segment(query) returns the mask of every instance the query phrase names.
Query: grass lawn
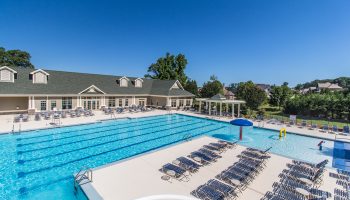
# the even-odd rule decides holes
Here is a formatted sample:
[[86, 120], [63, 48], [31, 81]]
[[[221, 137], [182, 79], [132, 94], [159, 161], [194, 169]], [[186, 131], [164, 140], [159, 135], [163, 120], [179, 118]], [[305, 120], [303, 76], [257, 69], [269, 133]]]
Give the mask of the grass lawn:
[[[309, 126], [311, 124], [316, 124], [319, 126], [324, 126], [322, 125], [327, 124], [330, 126], [336, 125], [339, 128], [343, 128], [343, 126], [348, 125], [350, 124], [350, 122], [342, 122], [334, 120], [322, 119], [317, 119], [304, 116], [301, 116], [297, 115], [297, 123], [300, 123], [305, 120]], [[272, 107], [268, 105], [265, 105], [260, 108], [264, 108], [266, 110], [265, 115], [268, 118], [274, 118], [280, 120], [289, 121], [289, 115], [284, 114], [282, 113], [282, 109], [280, 109], [276, 107]]]

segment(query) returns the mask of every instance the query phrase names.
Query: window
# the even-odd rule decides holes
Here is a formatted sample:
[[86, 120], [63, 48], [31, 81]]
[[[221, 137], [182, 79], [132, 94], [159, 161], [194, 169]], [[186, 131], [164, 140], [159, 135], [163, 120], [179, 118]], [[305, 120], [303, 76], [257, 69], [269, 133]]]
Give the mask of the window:
[[171, 100], [171, 107], [174, 107], [172, 108], [176, 107], [176, 100]]
[[51, 102], [51, 110], [55, 110], [53, 109], [56, 108], [56, 102], [57, 101], [53, 100]]
[[119, 99], [119, 107], [120, 107], [124, 106], [122, 104], [122, 99]]
[[108, 103], [108, 107], [115, 107], [116, 103], [115, 105], [115, 98], [113, 97], [109, 97]]
[[72, 109], [72, 97], [62, 97], [62, 109]]
[[140, 79], [136, 79], [135, 82], [135, 87], [142, 87], [142, 80]]
[[128, 103], [128, 99], [125, 99], [125, 106], [129, 106]]
[[40, 110], [42, 111], [46, 110], [46, 106], [47, 104], [46, 100], [42, 100], [44, 101], [40, 101]]
[[190, 106], [191, 101], [188, 99], [186, 101], [186, 106]]
[[184, 106], [184, 100], [180, 99], [179, 102], [179, 106], [182, 107]]

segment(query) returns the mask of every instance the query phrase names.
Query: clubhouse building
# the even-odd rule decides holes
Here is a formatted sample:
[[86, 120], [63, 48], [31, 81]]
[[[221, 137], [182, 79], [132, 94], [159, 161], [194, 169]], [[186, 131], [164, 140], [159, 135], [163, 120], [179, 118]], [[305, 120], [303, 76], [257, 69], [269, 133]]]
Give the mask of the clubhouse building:
[[96, 110], [106, 107], [127, 107], [135, 105], [148, 106], [160, 108], [179, 108], [188, 106], [192, 106], [194, 95], [184, 89], [178, 80], [159, 80], [121, 76], [91, 74], [27, 68], [2, 66], [0, 69], [0, 114], [9, 113], [31, 113], [43, 111], [69, 110], [80, 108]]

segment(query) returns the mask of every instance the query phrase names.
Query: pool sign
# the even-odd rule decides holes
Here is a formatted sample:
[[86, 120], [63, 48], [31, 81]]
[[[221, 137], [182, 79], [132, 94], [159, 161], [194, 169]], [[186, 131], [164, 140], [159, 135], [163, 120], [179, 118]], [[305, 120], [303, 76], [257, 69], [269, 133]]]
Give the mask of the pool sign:
[[292, 121], [296, 121], [296, 115], [290, 115], [290, 120]]

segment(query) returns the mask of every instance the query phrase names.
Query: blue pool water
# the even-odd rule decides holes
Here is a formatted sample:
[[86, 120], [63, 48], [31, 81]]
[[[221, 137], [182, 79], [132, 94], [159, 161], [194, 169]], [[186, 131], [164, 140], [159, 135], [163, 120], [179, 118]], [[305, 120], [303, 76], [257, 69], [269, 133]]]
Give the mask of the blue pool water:
[[[227, 123], [181, 115], [173, 114], [142, 118], [130, 119], [123, 119], [85, 125], [58, 128], [26, 132], [19, 135], [6, 134], [0, 136], [0, 199], [54, 199], [71, 200], [75, 199], [73, 183], [73, 174], [77, 172], [84, 167], [92, 168], [120, 160], [183, 141], [183, 138], [189, 134], [193, 137], [208, 135], [228, 140], [234, 141], [238, 139], [238, 128]], [[244, 128], [244, 137], [240, 144], [261, 149], [265, 149], [272, 146], [272, 152], [293, 158], [314, 162], [318, 162], [326, 158], [332, 160], [334, 142], [326, 141], [322, 152], [317, 149], [319, 139], [289, 134], [282, 140], [278, 140], [278, 132], [259, 128]]]

